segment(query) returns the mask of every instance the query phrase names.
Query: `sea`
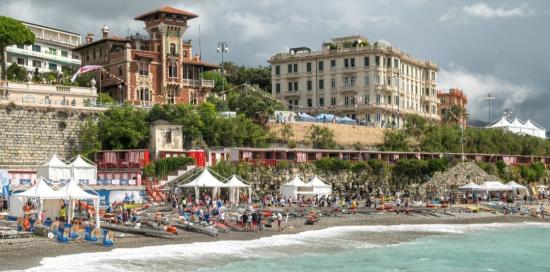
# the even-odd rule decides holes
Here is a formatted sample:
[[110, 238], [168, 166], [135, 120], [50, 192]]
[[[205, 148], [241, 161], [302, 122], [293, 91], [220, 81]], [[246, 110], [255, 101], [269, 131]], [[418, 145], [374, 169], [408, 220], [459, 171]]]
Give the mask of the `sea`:
[[86, 253], [46, 258], [42, 260], [40, 265], [27, 271], [102, 271], [232, 271], [239, 272], [262, 271], [335, 271], [339, 272], [350, 271], [420, 271], [424, 272], [437, 271], [489, 271], [550, 271], [550, 223], [519, 223], [398, 225], [386, 226], [344, 226], [262, 238], [258, 240], [202, 242], [187, 244], [115, 249], [110, 252]]

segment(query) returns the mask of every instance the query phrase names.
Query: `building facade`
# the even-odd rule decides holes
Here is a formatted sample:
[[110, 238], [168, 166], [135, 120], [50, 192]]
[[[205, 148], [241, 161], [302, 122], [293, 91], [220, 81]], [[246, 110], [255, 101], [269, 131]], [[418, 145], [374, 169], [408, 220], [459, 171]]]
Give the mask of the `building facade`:
[[441, 117], [443, 121], [444, 121], [466, 125], [466, 107], [468, 100], [466, 94], [462, 90], [456, 89], [450, 89], [449, 92], [439, 91], [437, 92], [437, 96], [440, 101], [438, 110]]
[[84, 108], [91, 107], [96, 104], [97, 94], [96, 86], [86, 87], [65, 86], [57, 85], [37, 84], [29, 83], [18, 83], [14, 82], [0, 81], [0, 105], [14, 103], [18, 105], [53, 107], [59, 107], [64, 108], [68, 107], [73, 108]]
[[108, 93], [118, 102], [127, 101], [134, 105], [149, 106], [154, 104], [199, 103], [205, 100], [214, 86], [214, 82], [210, 80], [202, 80], [202, 72], [218, 68], [217, 66], [201, 61], [200, 56], [193, 56], [191, 41], [183, 39], [185, 31], [188, 27], [188, 20], [196, 18], [195, 14], [182, 10], [169, 7], [164, 7], [139, 16], [134, 19], [144, 22], [148, 35], [135, 34], [128, 37], [111, 36], [108, 27], [104, 26], [102, 30], [103, 38], [94, 42], [92, 33], [87, 35], [85, 44], [76, 49], [82, 57], [82, 65], [100, 65], [104, 68], [97, 71], [100, 91]]
[[51, 72], [52, 71], [60, 73], [65, 69], [80, 68], [81, 62], [79, 55], [72, 50], [81, 44], [81, 38], [79, 34], [26, 22], [20, 22], [35, 34], [35, 43], [32, 45], [13, 45], [7, 47], [7, 66], [15, 63], [25, 68], [32, 75], [39, 73]]
[[431, 120], [439, 120], [437, 109], [436, 80], [438, 68], [433, 62], [416, 59], [383, 41], [370, 44], [364, 36], [348, 36], [350, 37], [335, 38], [322, 44], [322, 50], [313, 52], [308, 48], [292, 48], [289, 53], [280, 53], [271, 57], [270, 62], [272, 71], [272, 95], [288, 104], [289, 109], [313, 113], [329, 112], [354, 118], [360, 122], [375, 126], [390, 127], [402, 126], [406, 114], [417, 114]]

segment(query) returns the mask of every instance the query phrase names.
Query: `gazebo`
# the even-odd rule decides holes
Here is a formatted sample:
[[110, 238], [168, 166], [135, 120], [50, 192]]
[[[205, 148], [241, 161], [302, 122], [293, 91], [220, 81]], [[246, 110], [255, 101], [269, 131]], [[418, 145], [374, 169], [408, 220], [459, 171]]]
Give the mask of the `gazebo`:
[[229, 188], [229, 199], [230, 203], [233, 203], [237, 205], [239, 204], [240, 196], [240, 189], [243, 188], [247, 188], [248, 190], [248, 201], [250, 204], [251, 193], [252, 195], [252, 190], [251, 186], [245, 183], [244, 180], [236, 175], [232, 175], [232, 176], [226, 184], [225, 182], [225, 187]]
[[72, 168], [72, 178], [77, 181], [81, 183], [88, 184], [97, 184], [97, 166], [83, 158], [79, 155], [77, 155], [70, 164]]
[[287, 183], [281, 185], [280, 187], [280, 191], [283, 196], [292, 198], [296, 199], [299, 194], [312, 194], [313, 192], [313, 187], [309, 184], [304, 183], [298, 176], [295, 176], [292, 180]]
[[72, 167], [60, 160], [58, 156], [54, 154], [49, 161], [40, 166], [38, 166], [36, 171], [37, 177], [42, 177], [47, 179], [51, 181], [60, 182], [67, 181], [72, 178]]
[[85, 200], [93, 200], [93, 202], [95, 213], [95, 222], [96, 228], [100, 228], [99, 213], [99, 196], [97, 195], [91, 194], [85, 191], [78, 185], [79, 183], [73, 179], [72, 179], [61, 188], [57, 191], [63, 198], [69, 201], [69, 206], [68, 211], [67, 220], [70, 224], [70, 222], [74, 216], [74, 201]]
[[[186, 182], [189, 180], [185, 180], [178, 185], [178, 187], [189, 188], [195, 188], [195, 196], [197, 200], [199, 197], [199, 188], [212, 188], [212, 198], [217, 194], [219, 188], [227, 187], [226, 185], [220, 181], [209, 172], [213, 170], [206, 168], [196, 178], [189, 182]], [[189, 179], [193, 177], [187, 178]]]
[[320, 179], [316, 176], [315, 176], [306, 184], [308, 184], [313, 187], [313, 194], [317, 195], [321, 195], [328, 196], [332, 193], [332, 187], [331, 185], [326, 183]]

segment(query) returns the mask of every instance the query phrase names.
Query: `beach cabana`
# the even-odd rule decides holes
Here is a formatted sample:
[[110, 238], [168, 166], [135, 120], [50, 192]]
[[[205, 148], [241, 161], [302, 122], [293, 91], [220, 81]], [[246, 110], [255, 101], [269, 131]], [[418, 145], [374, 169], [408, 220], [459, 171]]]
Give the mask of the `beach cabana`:
[[326, 183], [320, 179], [316, 176], [315, 176], [306, 184], [308, 184], [313, 187], [313, 194], [320, 196], [324, 195], [325, 196], [329, 196], [332, 192], [332, 187], [331, 185]]
[[72, 176], [72, 167], [60, 160], [58, 156], [54, 154], [49, 161], [37, 167], [36, 171], [37, 177], [42, 177], [47, 179], [51, 181], [59, 182], [71, 180]]
[[243, 189], [247, 189], [248, 191], [248, 197], [249, 201], [248, 202], [250, 203], [252, 191], [251, 186], [245, 183], [244, 180], [236, 175], [232, 175], [232, 176], [226, 184], [225, 182], [225, 187], [229, 188], [229, 199], [230, 203], [239, 204], [240, 196], [240, 190]]
[[184, 184], [179, 183], [178, 187], [189, 188], [195, 188], [195, 195], [196, 199], [199, 199], [199, 188], [212, 188], [212, 197], [216, 196], [219, 188], [227, 187], [226, 185], [220, 181], [209, 172], [212, 171], [208, 168], [205, 168], [198, 176], [191, 181], [187, 182], [187, 180], [183, 181]]
[[10, 198], [10, 204], [9, 206], [10, 214], [14, 216], [21, 217], [24, 215], [23, 207], [26, 201], [31, 198], [38, 200], [39, 207], [38, 208], [38, 215], [40, 220], [43, 213], [45, 217], [54, 218], [58, 216], [58, 212], [62, 205], [63, 195], [52, 189], [47, 183], [46, 178], [39, 178], [35, 185], [22, 192], [13, 194]]
[[67, 220], [70, 224], [70, 222], [74, 216], [75, 201], [86, 200], [92, 200], [93, 202], [95, 214], [95, 222], [96, 228], [100, 228], [99, 215], [99, 195], [90, 194], [82, 189], [77, 181], [72, 179], [65, 184], [62, 188], [56, 191], [65, 199], [69, 201], [69, 205], [68, 209]]
[[88, 184], [97, 184], [97, 166], [79, 155], [77, 155], [70, 164], [72, 168], [72, 178], [77, 181], [81, 183]]
[[301, 180], [298, 176], [295, 176], [292, 180], [287, 183], [281, 185], [280, 187], [280, 191], [283, 196], [292, 198], [296, 199], [299, 194], [312, 194], [313, 190], [313, 187], [309, 184], [307, 184]]
[[484, 190], [483, 187], [473, 182], [468, 183], [458, 188], [461, 190], [465, 191], [469, 191]]

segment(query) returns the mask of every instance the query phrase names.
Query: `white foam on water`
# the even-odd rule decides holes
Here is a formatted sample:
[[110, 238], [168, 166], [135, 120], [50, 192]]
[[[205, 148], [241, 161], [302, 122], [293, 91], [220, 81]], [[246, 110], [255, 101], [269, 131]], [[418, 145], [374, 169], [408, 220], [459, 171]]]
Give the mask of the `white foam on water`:
[[[118, 263], [139, 263], [145, 260], [158, 261], [174, 259], [186, 259], [198, 262], [206, 258], [214, 258], [218, 259], [227, 258], [260, 258], [267, 257], [265, 249], [271, 249], [275, 255], [285, 254], [284, 247], [303, 247], [307, 253], [307, 247], [312, 247], [324, 240], [329, 241], [345, 234], [354, 233], [410, 232], [462, 234], [485, 230], [501, 230], [514, 228], [535, 227], [545, 227], [550, 228], [550, 224], [525, 222], [521, 223], [462, 224], [418, 224], [332, 227], [324, 229], [307, 231], [295, 234], [284, 234], [252, 240], [237, 241], [233, 240], [210, 242], [199, 242], [188, 244], [177, 244], [136, 248], [116, 248], [108, 252], [83, 253], [44, 258], [40, 266], [29, 269], [26, 271], [77, 271], [81, 272], [94, 271], [110, 271], [114, 270], [121, 271], [120, 267], [112, 266]], [[358, 248], [379, 247], [372, 244], [352, 242], [343, 246]], [[290, 252], [286, 254], [294, 254]]]

